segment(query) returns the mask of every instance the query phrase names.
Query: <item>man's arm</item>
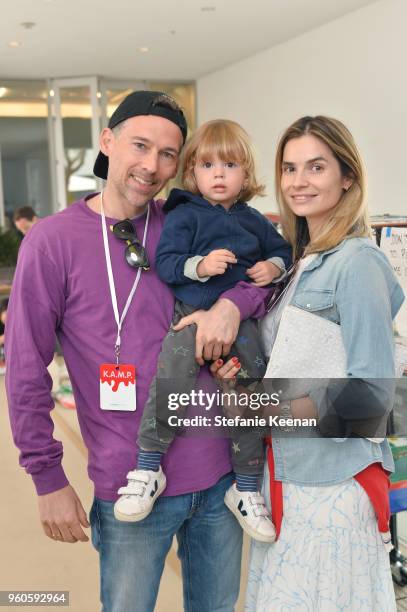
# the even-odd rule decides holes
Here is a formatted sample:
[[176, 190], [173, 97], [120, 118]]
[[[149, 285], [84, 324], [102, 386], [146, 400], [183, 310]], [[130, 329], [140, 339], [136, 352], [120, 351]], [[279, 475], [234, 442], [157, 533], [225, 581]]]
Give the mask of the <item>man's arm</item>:
[[45, 533], [50, 537], [57, 532], [65, 542], [87, 539], [82, 529], [77, 527], [78, 522], [85, 526], [83, 517], [84, 511], [75, 493], [69, 485], [61, 464], [62, 456], [62, 444], [53, 438], [54, 425], [50, 415], [53, 405], [51, 394], [52, 381], [46, 369], [53, 357], [55, 342], [55, 331], [62, 318], [65, 305], [64, 284], [61, 279], [62, 273], [44, 252], [32, 244], [28, 236], [21, 247], [9, 304], [6, 335], [6, 357], [7, 361], [6, 382], [11, 426], [15, 444], [20, 449], [20, 463], [32, 477], [39, 498], [40, 514]]
[[173, 328], [177, 332], [187, 325], [197, 324], [196, 341], [196, 358], [199, 365], [204, 365], [204, 360], [216, 360], [228, 354], [239, 330], [240, 321], [251, 317], [259, 318], [265, 314], [267, 301], [270, 295], [270, 289], [256, 287], [248, 283], [241, 281], [232, 289], [222, 294], [219, 300], [207, 311], [199, 310], [184, 318]]
[[84, 542], [89, 540], [82, 528], [90, 526], [84, 509], [74, 489], [69, 484], [66, 487], [45, 495], [39, 495], [38, 501], [40, 520], [45, 534], [50, 538], [70, 543], [74, 543], [80, 540]]

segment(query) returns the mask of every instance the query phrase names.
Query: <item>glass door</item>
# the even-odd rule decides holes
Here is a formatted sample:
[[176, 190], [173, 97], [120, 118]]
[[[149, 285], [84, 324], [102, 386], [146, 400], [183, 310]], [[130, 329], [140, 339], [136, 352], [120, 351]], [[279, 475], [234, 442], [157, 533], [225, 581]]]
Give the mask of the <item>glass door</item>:
[[48, 130], [47, 85], [45, 80], [0, 80], [0, 226], [12, 227], [13, 214], [18, 207], [31, 206], [41, 218], [54, 212], [51, 187]]
[[71, 79], [53, 79], [49, 81], [49, 97], [54, 164], [56, 176], [56, 187], [57, 209], [61, 210], [90, 192], [95, 190], [99, 187], [97, 179], [93, 176], [93, 165], [99, 150], [99, 136], [101, 124], [101, 118], [97, 77]]
[[117, 107], [124, 99], [127, 95], [134, 91], [141, 90], [147, 90], [151, 88], [146, 81], [135, 81], [115, 80], [113, 81], [101, 79], [100, 84], [100, 95], [101, 111], [102, 127], [106, 127], [109, 119]]
[[4, 198], [3, 186], [2, 175], [2, 162], [1, 145], [0, 148], [0, 230], [5, 227], [5, 217]]

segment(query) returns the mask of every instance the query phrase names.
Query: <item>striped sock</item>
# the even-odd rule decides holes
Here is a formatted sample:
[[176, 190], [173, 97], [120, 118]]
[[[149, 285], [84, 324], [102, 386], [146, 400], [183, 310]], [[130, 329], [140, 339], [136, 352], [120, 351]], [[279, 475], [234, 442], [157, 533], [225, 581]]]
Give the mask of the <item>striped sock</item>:
[[236, 487], [238, 491], [245, 492], [254, 492], [258, 491], [258, 483], [259, 475], [248, 475], [236, 473]]
[[137, 464], [137, 469], [154, 471], [158, 472], [163, 454], [163, 453], [152, 451], [147, 451], [140, 449], [139, 452]]

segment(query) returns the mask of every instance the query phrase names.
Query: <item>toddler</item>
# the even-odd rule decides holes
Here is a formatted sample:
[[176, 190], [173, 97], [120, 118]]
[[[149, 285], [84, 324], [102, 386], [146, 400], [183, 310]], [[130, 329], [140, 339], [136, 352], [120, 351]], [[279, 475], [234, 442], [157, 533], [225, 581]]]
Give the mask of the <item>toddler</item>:
[[[258, 183], [250, 139], [242, 127], [233, 121], [215, 120], [202, 125], [187, 143], [182, 160], [182, 179], [185, 190], [173, 189], [164, 207], [167, 214], [156, 255], [156, 269], [160, 278], [172, 287], [176, 300], [173, 326], [183, 317], [199, 309], [209, 309], [224, 292], [232, 288], [240, 281], [251, 282], [259, 287], [268, 285], [284, 273], [291, 260], [291, 248], [266, 218], [246, 203], [255, 196], [264, 195], [264, 187]], [[165, 488], [166, 480], [160, 464], [175, 435], [175, 430], [160, 428], [157, 422], [160, 410], [167, 410], [167, 395], [161, 399], [156, 379], [182, 379], [182, 389], [184, 393], [194, 388], [200, 365], [195, 361], [195, 326], [188, 326], [178, 332], [170, 331], [164, 341], [158, 362], [157, 377], [153, 380], [144, 410], [137, 443], [139, 448], [137, 468], [127, 474], [128, 484], [117, 491], [121, 496], [115, 504], [115, 517], [123, 521], [140, 521], [151, 512], [155, 500]], [[263, 440], [258, 432], [249, 432], [243, 427], [236, 427], [232, 436], [232, 460], [237, 482], [226, 492], [225, 503], [235, 515], [242, 527], [251, 537], [264, 542], [274, 542], [275, 531], [259, 489], [259, 478], [263, 470]], [[266, 370], [255, 319], [242, 321], [232, 352], [240, 369], [238, 376], [257, 379], [263, 377]]]

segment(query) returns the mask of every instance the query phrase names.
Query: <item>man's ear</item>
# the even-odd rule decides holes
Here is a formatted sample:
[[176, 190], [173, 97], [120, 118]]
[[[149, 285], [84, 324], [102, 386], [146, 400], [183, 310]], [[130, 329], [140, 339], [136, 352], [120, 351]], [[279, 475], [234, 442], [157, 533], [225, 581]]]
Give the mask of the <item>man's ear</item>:
[[99, 139], [100, 146], [100, 150], [107, 156], [108, 156], [111, 150], [112, 144], [115, 137], [111, 129], [109, 128], [104, 128], [101, 133]]

